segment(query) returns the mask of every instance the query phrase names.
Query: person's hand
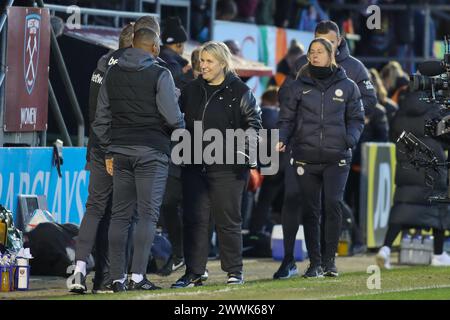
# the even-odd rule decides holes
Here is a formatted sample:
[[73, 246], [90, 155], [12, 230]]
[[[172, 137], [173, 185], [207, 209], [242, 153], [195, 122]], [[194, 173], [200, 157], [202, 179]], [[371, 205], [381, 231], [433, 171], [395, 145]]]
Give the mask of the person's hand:
[[106, 159], [105, 160], [106, 170], [109, 175], [112, 176], [113, 176], [113, 158], [108, 158]]
[[278, 142], [275, 147], [275, 150], [278, 152], [285, 152], [286, 146], [283, 142]]
[[181, 90], [179, 88], [175, 87], [175, 95], [178, 100], [181, 95]]
[[189, 64], [186, 65], [186, 66], [182, 68], [182, 73], [185, 74], [190, 70], [192, 69], [192, 66]]

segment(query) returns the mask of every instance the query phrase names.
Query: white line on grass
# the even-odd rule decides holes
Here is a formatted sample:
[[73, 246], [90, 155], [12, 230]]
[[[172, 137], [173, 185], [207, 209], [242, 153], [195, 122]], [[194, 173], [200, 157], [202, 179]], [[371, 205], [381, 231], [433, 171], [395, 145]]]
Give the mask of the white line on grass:
[[[223, 288], [225, 289], [213, 290], [199, 290], [195, 291], [177, 292], [166, 293], [156, 294], [146, 294], [134, 297], [132, 298], [135, 299], [140, 300], [144, 300], [161, 297], [182, 296], [188, 296], [205, 295], [235, 291], [239, 289], [237, 288]], [[172, 289], [175, 291], [178, 289]]]
[[320, 299], [333, 299], [349, 297], [354, 297], [368, 295], [377, 295], [389, 293], [394, 293], [407, 292], [419, 290], [440, 289], [450, 288], [450, 285], [431, 285], [433, 286], [415, 287], [405, 288], [401, 289], [381, 290], [371, 290], [371, 292], [360, 292], [350, 295], [347, 294], [343, 295], [336, 295], [323, 297]]

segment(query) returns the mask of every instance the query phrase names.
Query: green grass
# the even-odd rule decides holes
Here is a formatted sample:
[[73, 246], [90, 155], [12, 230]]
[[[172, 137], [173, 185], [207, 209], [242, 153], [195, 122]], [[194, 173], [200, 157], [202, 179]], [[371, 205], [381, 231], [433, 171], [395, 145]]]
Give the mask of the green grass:
[[421, 289], [406, 291], [402, 291], [386, 292], [376, 293], [369, 295], [365, 295], [345, 297], [346, 300], [450, 300], [450, 288], [446, 287], [444, 288], [439, 288]]
[[165, 289], [154, 292], [129, 292], [118, 294], [92, 295], [92, 294], [57, 297], [49, 299], [81, 300], [114, 299], [120, 300], [131, 299], [146, 299], [155, 300], [164, 299], [175, 300], [179, 299], [188, 300], [220, 300], [224, 299], [237, 300], [244, 300], [248, 299], [255, 300], [265, 299], [270, 300], [297, 299], [343, 299], [347, 300], [360, 299], [450, 299], [450, 270], [446, 268], [416, 267], [408, 267], [387, 271], [381, 271], [381, 289], [368, 290], [367, 285], [367, 280], [370, 274], [361, 272], [345, 273], [337, 278], [305, 279], [298, 277], [280, 281], [266, 280], [247, 281], [244, 286], [208, 285], [207, 281], [204, 286], [199, 288], [179, 289]]

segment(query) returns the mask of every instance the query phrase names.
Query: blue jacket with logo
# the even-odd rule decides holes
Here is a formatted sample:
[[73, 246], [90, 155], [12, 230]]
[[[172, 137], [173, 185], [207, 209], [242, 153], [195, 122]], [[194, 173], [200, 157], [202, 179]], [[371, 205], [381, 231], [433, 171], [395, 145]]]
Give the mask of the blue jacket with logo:
[[[376, 93], [372, 84], [369, 78], [369, 74], [363, 63], [351, 55], [345, 39], [342, 39], [341, 43], [338, 48], [335, 56], [337, 64], [345, 70], [347, 77], [355, 82], [358, 86], [365, 111], [367, 116], [371, 117], [373, 109], [376, 107], [377, 101]], [[297, 72], [305, 65], [308, 63], [306, 53], [295, 62], [295, 74], [287, 77], [279, 92], [280, 104], [285, 94], [285, 89], [296, 77]]]
[[292, 147], [292, 155], [295, 160], [308, 163], [331, 163], [343, 160], [350, 162], [352, 154], [351, 149], [357, 144], [364, 126], [364, 109], [362, 104], [360, 92], [357, 85], [347, 77], [344, 69], [338, 66], [329, 78], [322, 80], [315, 79], [310, 76], [308, 63], [300, 70], [298, 79], [293, 82], [287, 89], [289, 98], [283, 100], [278, 124], [280, 131], [280, 140], [285, 144], [289, 143]]

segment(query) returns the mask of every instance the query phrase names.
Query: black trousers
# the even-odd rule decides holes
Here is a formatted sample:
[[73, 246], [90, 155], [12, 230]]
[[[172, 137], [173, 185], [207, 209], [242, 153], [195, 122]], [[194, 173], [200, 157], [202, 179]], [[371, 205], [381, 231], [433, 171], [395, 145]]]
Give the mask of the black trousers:
[[285, 172], [284, 177], [284, 196], [281, 216], [283, 233], [284, 255], [284, 260], [289, 261], [294, 261], [294, 251], [296, 236], [301, 220], [301, 208], [302, 196], [300, 192], [296, 176], [297, 175], [295, 167], [290, 162], [291, 157], [289, 155], [283, 159]]
[[[308, 164], [302, 165], [300, 170], [297, 170], [297, 179], [302, 197], [302, 202], [303, 222], [306, 246], [308, 251], [309, 258], [312, 265], [319, 265], [328, 261], [334, 258], [336, 253], [339, 239], [342, 221], [342, 209], [340, 203], [343, 199], [344, 191], [350, 168], [348, 164], [341, 166], [336, 163], [331, 164]], [[323, 203], [325, 216], [323, 229], [324, 233], [323, 237], [325, 246], [323, 256], [321, 253], [321, 219], [322, 191], [323, 193]]]
[[346, 202], [353, 210], [354, 214], [352, 218], [353, 219], [352, 228], [352, 242], [355, 244], [360, 245], [364, 244], [364, 241], [359, 221], [360, 221], [360, 214], [359, 210], [360, 206], [359, 200], [360, 194], [360, 173], [353, 170], [350, 170], [344, 198]]
[[109, 235], [109, 245], [111, 278], [115, 280], [122, 279], [126, 273], [125, 263], [126, 257], [127, 240], [130, 227], [134, 218], [135, 210], [137, 211], [133, 237], [133, 252], [130, 272], [138, 274], [145, 274], [148, 262], [150, 249], [154, 239], [156, 227], [159, 217], [159, 212], [165, 189], [168, 172], [168, 156], [155, 149], [150, 149], [136, 156], [131, 156], [119, 154], [114, 154], [113, 195], [113, 203]]
[[172, 251], [174, 256], [179, 258], [183, 257], [183, 228], [181, 207], [182, 203], [182, 189], [181, 178], [173, 175], [169, 175], [163, 200], [160, 212], [160, 223], [167, 231], [169, 239], [172, 245]]
[[222, 270], [228, 273], [241, 272], [243, 267], [242, 256], [242, 239], [241, 226], [242, 222], [241, 211], [241, 203], [246, 177], [240, 177], [231, 171], [211, 172], [206, 173], [195, 167], [185, 167], [182, 171], [183, 197], [184, 253], [186, 265], [186, 271], [197, 274], [201, 274], [205, 272], [209, 249], [209, 230], [211, 214], [214, 219], [219, 245], [219, 251]]
[[77, 242], [75, 259], [78, 261], [87, 261], [88, 257], [91, 253], [95, 244], [95, 276], [94, 283], [97, 285], [108, 281], [109, 273], [108, 244], [108, 231], [110, 220], [113, 189], [113, 178], [106, 172], [105, 163], [105, 157], [103, 152], [96, 148], [90, 149], [90, 160], [88, 164], [88, 168], [90, 172], [90, 176], [88, 190], [89, 194], [86, 204], [86, 211], [81, 222]]
[[265, 176], [260, 189], [257, 202], [250, 219], [249, 227], [250, 233], [256, 233], [263, 232], [269, 220], [272, 205], [279, 193], [283, 190], [284, 182], [284, 171], [279, 171], [277, 174]]

